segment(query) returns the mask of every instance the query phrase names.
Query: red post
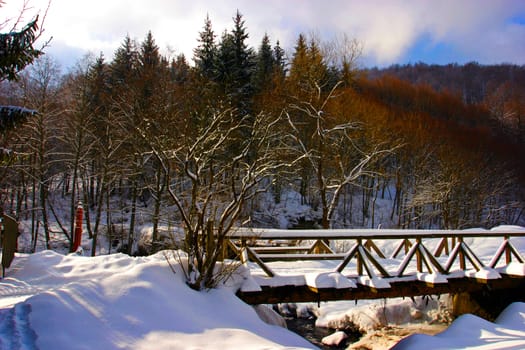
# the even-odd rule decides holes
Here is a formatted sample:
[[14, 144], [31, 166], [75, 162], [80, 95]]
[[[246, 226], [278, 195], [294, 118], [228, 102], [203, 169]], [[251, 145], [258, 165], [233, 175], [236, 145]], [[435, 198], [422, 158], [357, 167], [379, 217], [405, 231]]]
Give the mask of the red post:
[[79, 202], [77, 207], [76, 214], [75, 229], [73, 243], [73, 247], [72, 252], [76, 252], [79, 247], [80, 247], [82, 235], [83, 210], [82, 204], [83, 203]]

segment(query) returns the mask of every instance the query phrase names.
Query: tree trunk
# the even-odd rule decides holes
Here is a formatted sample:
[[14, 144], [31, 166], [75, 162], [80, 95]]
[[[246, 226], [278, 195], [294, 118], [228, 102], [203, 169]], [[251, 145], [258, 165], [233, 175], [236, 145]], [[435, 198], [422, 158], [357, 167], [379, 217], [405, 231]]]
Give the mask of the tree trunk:
[[155, 198], [153, 215], [152, 219], [153, 223], [152, 243], [152, 253], [157, 251], [158, 247], [158, 228], [160, 217], [160, 210], [162, 197], [162, 193], [164, 189], [164, 184], [161, 165], [160, 167], [160, 163], [157, 168], [156, 175], [156, 179]]
[[39, 195], [40, 199], [40, 204], [42, 216], [42, 220], [45, 237], [45, 241], [46, 249], [51, 249], [50, 240], [49, 221], [47, 213], [47, 198], [48, 196], [47, 185], [41, 180]]
[[97, 242], [99, 231], [99, 227], [101, 219], [103, 200], [106, 186], [103, 181], [106, 175], [103, 175], [101, 181], [97, 187], [97, 200], [98, 198], [96, 209], [95, 221], [92, 238], [92, 247], [91, 256], [96, 256], [96, 251]]
[[128, 250], [127, 252], [130, 256], [132, 253], [133, 246], [134, 242], [134, 235], [136, 215], [136, 206], [138, 194], [138, 183], [136, 179], [133, 179], [132, 184], [132, 188], [131, 209], [130, 222], [128, 236]]

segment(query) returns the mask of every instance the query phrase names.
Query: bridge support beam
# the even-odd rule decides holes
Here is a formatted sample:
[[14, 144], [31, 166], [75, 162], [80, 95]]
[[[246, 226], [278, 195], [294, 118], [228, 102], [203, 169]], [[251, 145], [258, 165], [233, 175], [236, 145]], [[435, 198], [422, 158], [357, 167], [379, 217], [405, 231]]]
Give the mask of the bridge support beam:
[[525, 290], [525, 277], [510, 276], [501, 274], [501, 278], [492, 280], [479, 280], [472, 278], [454, 278], [448, 279], [448, 283], [432, 284], [421, 281], [407, 281], [389, 282], [391, 288], [377, 289], [359, 284], [357, 288], [339, 289], [331, 288], [318, 289], [304, 285], [300, 286], [288, 286], [268, 287], [262, 286], [262, 291], [252, 292], [237, 291], [237, 296], [248, 304], [270, 304], [294, 302], [315, 302], [328, 301], [378, 299], [400, 297], [409, 297], [427, 295], [456, 294], [463, 293], [490, 293], [494, 291], [502, 291], [512, 289], [518, 289]]

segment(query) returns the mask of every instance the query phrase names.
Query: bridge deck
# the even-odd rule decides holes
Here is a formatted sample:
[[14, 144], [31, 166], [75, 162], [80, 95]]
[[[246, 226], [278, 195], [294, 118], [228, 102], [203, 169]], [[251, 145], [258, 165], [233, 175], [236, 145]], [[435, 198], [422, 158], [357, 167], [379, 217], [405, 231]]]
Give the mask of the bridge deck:
[[[524, 286], [525, 262], [520, 252], [525, 250], [525, 230], [378, 230], [279, 230], [241, 229], [229, 236], [228, 247], [251, 271], [251, 287], [241, 289], [237, 294], [248, 303], [296, 302], [305, 301], [373, 299], [377, 298], [454, 293], [460, 291], [475, 291], [484, 288], [498, 289]], [[480, 249], [476, 242], [493, 242]], [[516, 241], [520, 249], [515, 248]]]

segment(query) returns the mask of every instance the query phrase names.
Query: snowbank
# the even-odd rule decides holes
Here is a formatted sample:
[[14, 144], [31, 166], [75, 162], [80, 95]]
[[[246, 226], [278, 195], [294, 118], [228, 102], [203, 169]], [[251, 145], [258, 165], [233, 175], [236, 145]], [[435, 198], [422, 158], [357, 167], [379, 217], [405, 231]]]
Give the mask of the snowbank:
[[517, 302], [510, 305], [503, 311], [494, 323], [485, 320], [476, 316], [470, 314], [466, 314], [459, 317], [444, 331], [434, 336], [423, 335], [419, 334], [410, 336], [404, 339], [391, 349], [396, 350], [400, 350], [423, 349], [427, 350], [440, 349], [481, 349], [485, 350], [518, 349], [525, 349], [525, 303], [521, 303]]
[[196, 292], [185, 285], [181, 270], [174, 274], [170, 269], [162, 253], [147, 257], [134, 258], [121, 254], [89, 258], [76, 255], [61, 255], [48, 250], [30, 255], [18, 254], [8, 276], [0, 282], [0, 349], [37, 348], [42, 350], [51, 349], [152, 349], [182, 349], [195, 348], [218, 349], [237, 349], [264, 348], [271, 349], [294, 348], [314, 348], [309, 342], [282, 327], [269, 325], [260, 319], [253, 308], [239, 300], [229, 288], [216, 289], [209, 292]]

